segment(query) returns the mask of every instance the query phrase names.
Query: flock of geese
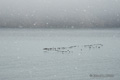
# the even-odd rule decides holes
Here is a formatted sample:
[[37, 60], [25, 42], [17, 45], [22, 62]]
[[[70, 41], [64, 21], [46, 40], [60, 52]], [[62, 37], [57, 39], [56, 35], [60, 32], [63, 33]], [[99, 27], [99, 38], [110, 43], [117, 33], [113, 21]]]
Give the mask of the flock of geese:
[[83, 51], [84, 48], [86, 48], [90, 50], [91, 49], [99, 49], [104, 46], [102, 45], [104, 44], [92, 44], [88, 45], [84, 45], [80, 46], [78, 45], [66, 47], [55, 47], [47, 48], [43, 48], [43, 50], [45, 53], [54, 52], [59, 52], [63, 54], [66, 53], [73, 53], [73, 50], [76, 48], [78, 48], [78, 50]]

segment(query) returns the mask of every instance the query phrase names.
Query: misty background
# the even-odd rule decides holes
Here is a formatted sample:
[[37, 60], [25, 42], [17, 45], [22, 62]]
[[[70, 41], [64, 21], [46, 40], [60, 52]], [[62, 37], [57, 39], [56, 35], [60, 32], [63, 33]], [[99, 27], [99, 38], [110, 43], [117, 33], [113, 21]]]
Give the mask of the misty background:
[[78, 28], [120, 28], [120, 0], [0, 0], [0, 28], [75, 28], [73, 29]]

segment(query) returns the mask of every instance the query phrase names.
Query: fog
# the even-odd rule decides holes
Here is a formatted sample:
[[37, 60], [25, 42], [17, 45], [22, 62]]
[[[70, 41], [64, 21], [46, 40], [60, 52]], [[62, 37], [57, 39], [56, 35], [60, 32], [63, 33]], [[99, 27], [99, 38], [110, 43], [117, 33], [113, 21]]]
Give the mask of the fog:
[[120, 0], [0, 0], [0, 28], [119, 28], [120, 26], [120, 4], [119, 6]]
[[94, 80], [120, 80], [120, 0], [0, 0], [0, 80]]

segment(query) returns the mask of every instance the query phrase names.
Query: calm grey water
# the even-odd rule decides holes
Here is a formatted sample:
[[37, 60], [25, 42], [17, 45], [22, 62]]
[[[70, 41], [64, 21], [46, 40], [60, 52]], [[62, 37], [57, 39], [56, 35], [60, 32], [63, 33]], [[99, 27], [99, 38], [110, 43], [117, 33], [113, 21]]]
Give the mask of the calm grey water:
[[[0, 32], [0, 80], [120, 80], [120, 30], [46, 30], [28, 29], [30, 30], [24, 29], [1, 29]], [[43, 51], [43, 48], [64, 47], [74, 46], [75, 45], [79, 46], [79, 47], [72, 49], [71, 53], [66, 52], [64, 53], [52, 51], [46, 52]], [[104, 45], [100, 48], [85, 48], [82, 46], [87, 45], [91, 45], [93, 44], [102, 44]]]

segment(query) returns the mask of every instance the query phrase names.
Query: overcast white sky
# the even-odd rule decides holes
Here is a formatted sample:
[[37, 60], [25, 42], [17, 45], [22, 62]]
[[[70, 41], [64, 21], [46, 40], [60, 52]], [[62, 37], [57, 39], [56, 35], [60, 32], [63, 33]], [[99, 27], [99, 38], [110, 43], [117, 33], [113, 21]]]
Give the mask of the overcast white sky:
[[[1, 25], [4, 26], [9, 25], [11, 20], [13, 20], [14, 23], [14, 19], [20, 20], [28, 20], [26, 19], [32, 20], [34, 26], [35, 21], [36, 23], [40, 22], [44, 24], [48, 22], [44, 20], [54, 21], [55, 19], [59, 19], [57, 20], [65, 22], [64, 20], [72, 22], [70, 19], [77, 20], [79, 22], [83, 23], [87, 22], [86, 24], [92, 20], [94, 21], [95, 20], [97, 21], [102, 20], [101, 17], [105, 17], [111, 20], [115, 20], [119, 22], [120, 16], [120, 0], [0, 0], [0, 27]], [[22, 25], [20, 24], [22, 23], [18, 22], [19, 25]], [[115, 24], [119, 25], [120, 24], [114, 23]], [[27, 24], [27, 21], [26, 22], [25, 24]], [[50, 23], [53, 24], [53, 23], [54, 22]], [[104, 24], [102, 22], [100, 23]], [[23, 26], [25, 25], [23, 24], [22, 24]], [[28, 23], [29, 25], [29, 20]], [[74, 23], [75, 25], [75, 22]]]

